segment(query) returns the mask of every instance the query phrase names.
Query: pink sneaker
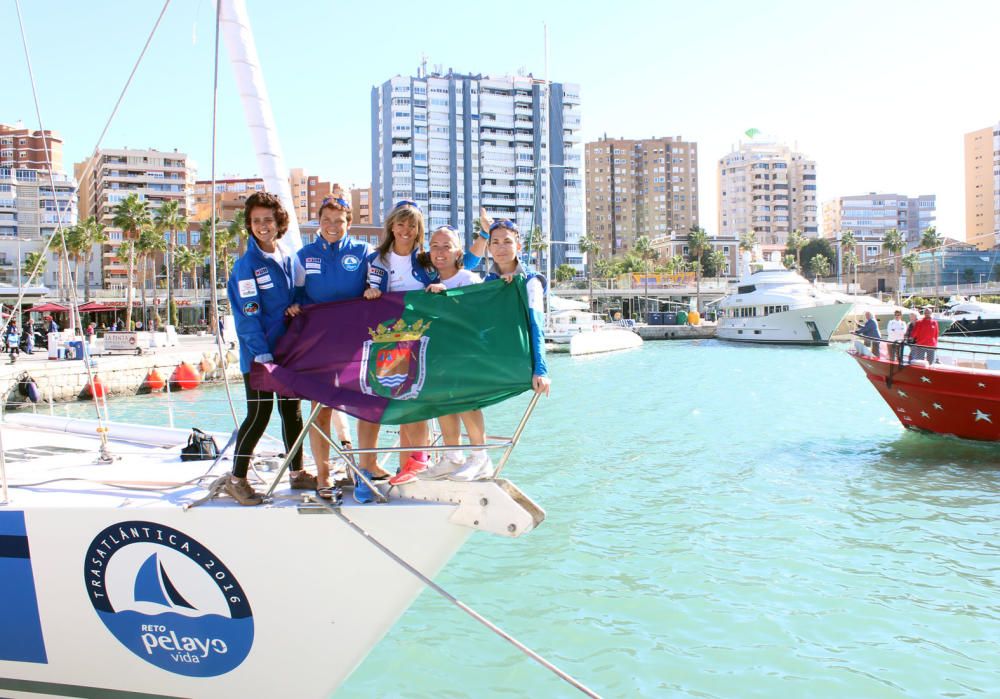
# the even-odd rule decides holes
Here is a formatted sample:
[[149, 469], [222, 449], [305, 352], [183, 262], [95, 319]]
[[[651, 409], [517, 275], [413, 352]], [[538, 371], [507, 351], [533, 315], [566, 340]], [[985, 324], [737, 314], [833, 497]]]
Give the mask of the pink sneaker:
[[396, 475], [392, 476], [388, 481], [390, 485], [399, 485], [411, 482], [417, 480], [417, 475], [427, 469], [429, 464], [427, 460], [418, 460], [415, 456], [411, 456]]

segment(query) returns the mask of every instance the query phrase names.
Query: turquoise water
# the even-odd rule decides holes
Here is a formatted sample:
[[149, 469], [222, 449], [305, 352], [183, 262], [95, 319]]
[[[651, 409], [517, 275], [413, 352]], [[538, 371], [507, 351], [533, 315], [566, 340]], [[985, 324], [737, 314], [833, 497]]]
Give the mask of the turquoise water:
[[[541, 402], [505, 474], [547, 510], [547, 522], [520, 540], [477, 534], [436, 579], [445, 588], [604, 696], [765, 697], [949, 697], [1000, 696], [1000, 448], [905, 432], [841, 346], [811, 349], [741, 346], [712, 341], [647, 343], [641, 350], [589, 358], [552, 357], [553, 395]], [[336, 696], [476, 697], [575, 696], [574, 691], [427, 590]], [[205, 405], [222, 397], [220, 388], [174, 396], [179, 426], [205, 425]], [[112, 402], [117, 417], [163, 424], [164, 398], [156, 396]], [[509, 435], [520, 412], [510, 405], [488, 411], [488, 430]]]

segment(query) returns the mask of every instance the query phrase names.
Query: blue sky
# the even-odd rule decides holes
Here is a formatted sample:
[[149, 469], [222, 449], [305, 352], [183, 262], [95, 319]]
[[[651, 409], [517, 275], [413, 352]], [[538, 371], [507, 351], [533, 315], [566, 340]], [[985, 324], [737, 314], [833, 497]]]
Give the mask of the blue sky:
[[[716, 163], [751, 126], [794, 145], [817, 161], [819, 200], [871, 191], [937, 195], [939, 231], [964, 237], [963, 134], [1000, 121], [996, 39], [1000, 26], [1000, 1], [978, 0], [946, 3], [921, 1], [755, 2], [505, 2], [365, 3], [251, 0], [247, 1], [287, 163], [349, 185], [370, 183], [370, 88], [396, 74], [412, 75], [425, 53], [429, 64], [472, 73], [511, 74], [522, 69], [544, 76], [543, 22], [549, 27], [549, 77], [580, 84], [584, 141], [606, 134], [625, 137], [678, 136], [699, 142], [701, 225], [716, 231]], [[152, 0], [85, 2], [21, 0], [45, 126], [63, 135], [67, 164], [89, 155], [162, 4]], [[198, 178], [209, 178], [214, 3], [209, 0], [173, 0], [128, 96], [103, 146], [186, 150], [199, 164]], [[0, 122], [38, 127], [13, 2], [0, 3], [0, 39], [7, 48]], [[249, 176], [258, 172], [229, 67], [221, 65], [217, 173]]]

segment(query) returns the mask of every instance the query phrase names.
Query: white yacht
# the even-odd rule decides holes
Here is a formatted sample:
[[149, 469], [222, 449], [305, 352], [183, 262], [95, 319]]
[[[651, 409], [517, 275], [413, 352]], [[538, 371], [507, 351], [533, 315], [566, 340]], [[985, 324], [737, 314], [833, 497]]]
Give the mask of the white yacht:
[[745, 275], [740, 281], [735, 292], [720, 301], [717, 337], [725, 340], [747, 342], [814, 345], [827, 345], [834, 331], [851, 310], [852, 304], [842, 302], [814, 285], [795, 271], [771, 267], [757, 270]]
[[586, 310], [586, 304], [550, 295], [549, 300], [550, 306], [545, 331], [545, 340], [550, 343], [549, 350], [555, 352], [567, 352], [573, 355], [593, 354], [634, 348], [643, 345], [643, 339], [635, 332], [619, 324], [609, 323], [600, 315]]
[[1000, 304], [978, 301], [974, 296], [967, 299], [963, 297], [954, 297], [950, 300], [948, 309], [936, 317], [939, 323], [943, 321], [948, 321], [950, 326], [942, 332], [949, 335], [978, 336], [1000, 336]]

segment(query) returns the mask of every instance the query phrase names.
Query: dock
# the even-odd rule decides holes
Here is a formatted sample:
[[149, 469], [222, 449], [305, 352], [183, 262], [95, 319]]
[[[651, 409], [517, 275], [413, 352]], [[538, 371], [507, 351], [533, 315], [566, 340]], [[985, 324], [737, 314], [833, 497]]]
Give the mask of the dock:
[[638, 325], [636, 329], [644, 341], [661, 340], [676, 340], [709, 339], [715, 337], [717, 324], [709, 322], [703, 322], [698, 325]]

